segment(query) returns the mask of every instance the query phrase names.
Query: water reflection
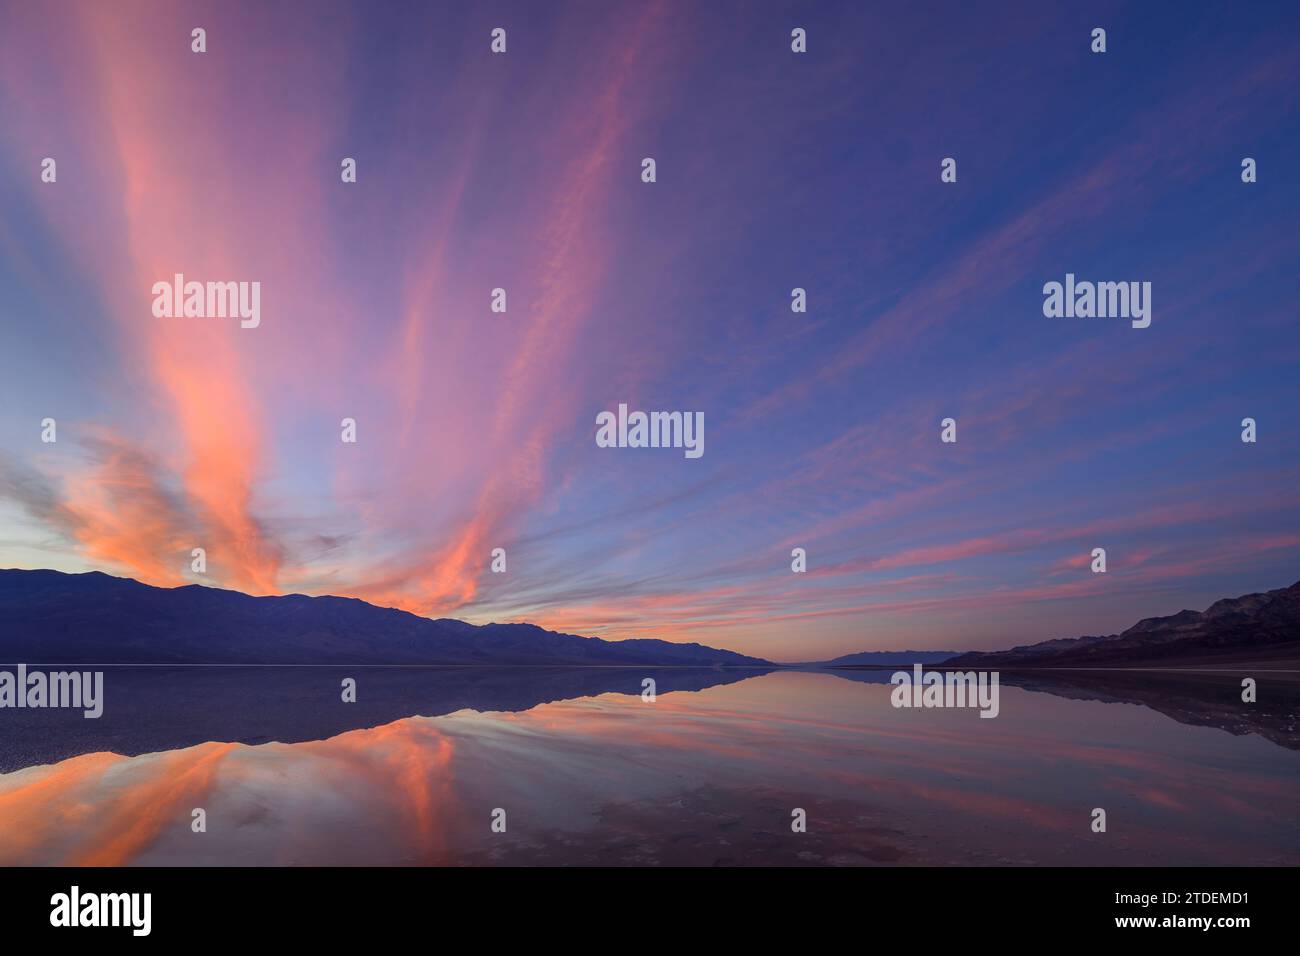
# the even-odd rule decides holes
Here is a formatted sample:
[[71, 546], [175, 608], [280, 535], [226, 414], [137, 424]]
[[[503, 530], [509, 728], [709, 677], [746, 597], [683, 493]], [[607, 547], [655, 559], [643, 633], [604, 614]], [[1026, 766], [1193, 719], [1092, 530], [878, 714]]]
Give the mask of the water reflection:
[[[1180, 671], [1087, 669], [1083, 670], [1000, 671], [1000, 683], [1071, 699], [1143, 705], [1184, 724], [1217, 728], [1235, 735], [1254, 734], [1288, 749], [1300, 750], [1300, 672], [1276, 671]], [[894, 669], [845, 667], [826, 670], [844, 679], [873, 683], [888, 683]], [[1250, 704], [1242, 700], [1242, 679], [1248, 675], [1256, 682], [1256, 700]]]
[[[1300, 802], [1300, 756], [1258, 735], [1237, 736], [1069, 688], [1069, 696], [1004, 685], [1000, 717], [981, 721], [976, 711], [897, 710], [890, 706], [888, 685], [824, 673], [780, 671], [761, 675], [695, 675], [699, 689], [660, 689], [655, 703], [641, 701], [640, 674], [624, 675], [626, 691], [551, 702], [512, 712], [457, 711], [442, 716], [414, 717], [298, 743], [210, 743], [136, 756], [90, 753], [0, 776], [0, 864], [418, 864], [422, 863], [785, 864], [1296, 864], [1300, 856], [1294, 809]], [[1110, 832], [1091, 833], [1090, 811], [1105, 806]], [[808, 833], [791, 832], [793, 809], [807, 811]], [[192, 809], [207, 812], [207, 833], [191, 832]], [[506, 810], [507, 832], [491, 832], [491, 813]]]
[[[213, 740], [252, 744], [317, 740], [411, 716], [436, 716], [466, 709], [485, 711], [522, 711], [543, 703], [613, 692], [640, 695], [646, 677], [654, 680], [657, 691], [697, 690], [762, 674], [771, 669], [700, 668], [409, 666], [387, 667], [323, 666], [319, 667], [125, 666], [106, 670], [104, 715], [95, 720], [85, 720], [78, 710], [10, 710], [0, 713], [0, 773], [105, 749], [128, 756], [181, 748]], [[357, 680], [356, 702], [343, 704], [340, 684], [345, 676]]]

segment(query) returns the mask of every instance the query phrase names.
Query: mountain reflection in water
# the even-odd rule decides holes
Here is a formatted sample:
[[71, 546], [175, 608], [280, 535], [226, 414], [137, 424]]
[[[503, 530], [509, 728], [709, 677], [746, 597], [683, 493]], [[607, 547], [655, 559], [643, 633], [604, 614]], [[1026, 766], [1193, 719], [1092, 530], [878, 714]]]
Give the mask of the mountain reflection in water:
[[[1300, 759], [1294, 739], [1295, 682], [1262, 673], [1258, 704], [1240, 703], [1240, 675], [1003, 676], [1000, 716], [987, 721], [974, 710], [896, 710], [889, 703], [888, 671], [775, 671], [506, 668], [380, 669], [110, 671], [105, 718], [93, 722], [43, 710], [6, 723], [0, 784], [0, 864], [736, 864], [1296, 864], [1300, 858], [1293, 808], [1300, 803]], [[358, 679], [357, 704], [339, 701], [341, 676]], [[1090, 832], [1092, 808], [1107, 809], [1108, 833]], [[807, 833], [791, 832], [792, 811], [807, 811]], [[206, 810], [207, 832], [190, 829], [195, 807]], [[657, 700], [640, 697], [646, 676], [656, 679]], [[491, 831], [497, 808], [506, 811], [506, 833]]]

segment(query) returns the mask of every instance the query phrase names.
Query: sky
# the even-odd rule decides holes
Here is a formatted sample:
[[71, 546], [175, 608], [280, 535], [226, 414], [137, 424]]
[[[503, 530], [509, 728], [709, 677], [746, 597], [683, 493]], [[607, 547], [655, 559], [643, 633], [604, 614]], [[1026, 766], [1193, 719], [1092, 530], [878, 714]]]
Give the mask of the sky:
[[[1300, 580], [1300, 295], [1300, 6], [1068, 4], [863, 3], [1, 3], [0, 47], [0, 567], [101, 570], [165, 587], [199, 583], [256, 593], [336, 594], [473, 623], [524, 621], [587, 636], [695, 641], [788, 662], [874, 649], [978, 649], [1124, 629], [1139, 619]], [[1043, 285], [1069, 274], [1091, 281], [1150, 281], [1152, 323], [1043, 315]], [[197, 281], [259, 281], [260, 325], [219, 317], [155, 317], [153, 285], [178, 273]], [[597, 447], [596, 415], [618, 408], [703, 413], [705, 450]], [[1093, 27], [1107, 29], [1107, 52], [1091, 53]], [[1258, 182], [1242, 183], [1242, 158], [1256, 159]], [[793, 28], [807, 30], [807, 53], [791, 51]], [[943, 158], [956, 159], [957, 182], [940, 181]], [[1244, 417], [1257, 420], [1258, 441], [1240, 440]], [[506, 573], [491, 571], [492, 549], [506, 549]], [[792, 289], [806, 289], [807, 312], [792, 312]], [[792, 572], [792, 549], [806, 549], [807, 572]], [[946, 417], [957, 421], [957, 442], [939, 440]], [[1106, 574], [1090, 570], [1096, 547], [1107, 550]], [[506, 30], [506, 53], [489, 49], [495, 27]], [[356, 183], [342, 182], [343, 158], [356, 159]], [[493, 288], [506, 289], [506, 312], [491, 311]], [[193, 28], [206, 30], [206, 52], [191, 51]], [[341, 441], [343, 418], [356, 421], [356, 442]]]

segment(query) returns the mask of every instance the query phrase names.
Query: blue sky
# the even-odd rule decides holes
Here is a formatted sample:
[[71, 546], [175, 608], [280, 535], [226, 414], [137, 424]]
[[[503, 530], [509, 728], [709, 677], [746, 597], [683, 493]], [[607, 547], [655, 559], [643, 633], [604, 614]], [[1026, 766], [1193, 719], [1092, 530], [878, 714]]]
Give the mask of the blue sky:
[[[586, 635], [694, 640], [787, 661], [879, 648], [975, 648], [1122, 629], [1137, 620], [1300, 579], [1297, 296], [1300, 10], [1289, 4], [1226, 5], [870, 4], [317, 4], [306, 18], [288, 4], [128, 4], [112, 17], [88, 3], [5, 6], [0, 154], [0, 566], [108, 570], [166, 586], [194, 581], [262, 593], [342, 593], [435, 616], [535, 622]], [[179, 271], [194, 279], [259, 280], [265, 305], [259, 329], [210, 318], [154, 318], [149, 287]], [[1043, 316], [1043, 285], [1070, 272], [1085, 280], [1152, 282], [1152, 323]], [[707, 452], [596, 447], [595, 415], [618, 407], [703, 412]], [[357, 183], [340, 182], [340, 158], [357, 159]], [[508, 289], [507, 313], [488, 310], [492, 288]], [[507, 29], [507, 53], [489, 51], [489, 30]], [[1107, 549], [1107, 574], [1089, 571], [1092, 548]], [[807, 29], [808, 53], [790, 52], [792, 28]], [[958, 442], [939, 441], [942, 418], [958, 420]], [[358, 421], [356, 445], [339, 441], [344, 416]], [[1090, 30], [1107, 29], [1107, 53], [1090, 52]], [[1241, 182], [1242, 157], [1258, 161], [1258, 183]], [[790, 311], [792, 288], [807, 289], [808, 312]], [[41, 442], [43, 418], [58, 420], [58, 443]], [[940, 182], [942, 158], [957, 159], [957, 182]], [[808, 572], [791, 572], [792, 548], [807, 549]], [[57, 183], [40, 181], [45, 156], [58, 159]], [[190, 548], [206, 548], [206, 573], [191, 571]], [[1259, 441], [1240, 442], [1246, 416], [1258, 421]], [[207, 52], [191, 52], [193, 27], [207, 30]], [[495, 547], [509, 554], [506, 574], [489, 569]], [[643, 158], [656, 159], [656, 182], [641, 182]]]

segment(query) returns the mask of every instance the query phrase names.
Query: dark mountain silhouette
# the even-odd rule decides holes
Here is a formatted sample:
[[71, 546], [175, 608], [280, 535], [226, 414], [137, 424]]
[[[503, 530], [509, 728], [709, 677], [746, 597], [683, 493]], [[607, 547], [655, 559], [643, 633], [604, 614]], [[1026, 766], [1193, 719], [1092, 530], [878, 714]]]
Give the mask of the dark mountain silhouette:
[[1185, 609], [1173, 615], [1145, 619], [1120, 634], [1055, 640], [1015, 647], [1007, 651], [966, 653], [943, 662], [944, 666], [1001, 667], [1105, 667], [1141, 665], [1154, 666], [1300, 660], [1300, 581], [1290, 587], [1218, 601], [1202, 613]]
[[612, 641], [553, 632], [531, 624], [492, 624], [477, 626], [451, 619], [434, 620], [348, 598], [298, 595], [254, 597], [239, 592], [193, 585], [164, 589], [98, 572], [68, 574], [52, 570], [0, 570], [0, 662], [43, 664], [229, 663], [248, 664], [477, 664], [544, 665], [771, 666], [764, 660], [697, 644], [681, 644], [651, 639]]

